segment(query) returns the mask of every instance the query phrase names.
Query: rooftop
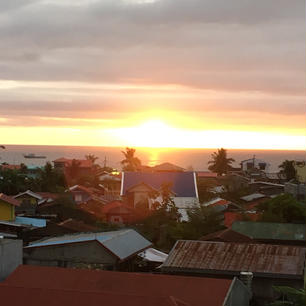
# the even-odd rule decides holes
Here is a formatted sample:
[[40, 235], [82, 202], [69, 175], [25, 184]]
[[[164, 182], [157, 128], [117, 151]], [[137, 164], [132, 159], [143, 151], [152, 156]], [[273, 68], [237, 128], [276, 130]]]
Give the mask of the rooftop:
[[281, 223], [260, 222], [242, 221], [237, 221], [232, 224], [232, 230], [246, 235], [255, 239], [278, 240], [305, 241], [305, 236], [306, 228], [305, 224]]
[[159, 190], [163, 183], [172, 183], [172, 190], [174, 194], [178, 197], [197, 197], [197, 189], [194, 172], [159, 172], [155, 173], [139, 172], [124, 172], [122, 179], [122, 186], [121, 195], [125, 195], [128, 189], [134, 186], [139, 184], [144, 183], [150, 186], [155, 189]]
[[151, 243], [138, 233], [134, 230], [130, 229], [123, 229], [125, 230], [112, 231], [108, 232], [86, 233], [82, 233], [66, 235], [44, 239], [30, 243], [26, 248], [46, 247], [50, 246], [84, 242], [92, 241], [96, 241], [113, 254], [120, 260], [123, 260], [151, 246]]
[[8, 203], [14, 206], [20, 206], [21, 202], [18, 200], [17, 200], [13, 197], [7, 195], [3, 193], [0, 193], [0, 200], [4, 202]]
[[[164, 305], [158, 297], [166, 298], [171, 296], [192, 306], [202, 306], [203, 304], [211, 306], [218, 306], [222, 305], [233, 281], [229, 279], [222, 279], [189, 277], [157, 274], [121, 272], [109, 271], [100, 271], [39, 266], [21, 265], [8, 277], [4, 283], [7, 286], [30, 288], [43, 288], [51, 290], [72, 290], [75, 292], [97, 292], [101, 293], [106, 292], [113, 295], [121, 296], [121, 303], [115, 305], [126, 305], [125, 298], [129, 296], [144, 296], [152, 300], [154, 303], [142, 299], [142, 305]], [[36, 299], [35, 290], [29, 297], [35, 295], [32, 301]], [[104, 300], [102, 305], [112, 305]], [[128, 302], [128, 305], [139, 305]], [[87, 302], [88, 305], [92, 305]]]
[[284, 278], [303, 279], [304, 274], [305, 256], [305, 248], [293, 246], [242, 243], [222, 242], [198, 241], [179, 240], [172, 249], [166, 260], [162, 266], [162, 271], [169, 272], [180, 272], [208, 274], [237, 275], [242, 271], [249, 271], [254, 273], [254, 276]]

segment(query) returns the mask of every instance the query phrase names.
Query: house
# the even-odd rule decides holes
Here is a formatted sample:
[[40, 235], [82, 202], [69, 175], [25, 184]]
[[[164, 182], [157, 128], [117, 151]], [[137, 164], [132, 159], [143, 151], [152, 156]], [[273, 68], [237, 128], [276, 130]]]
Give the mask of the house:
[[24, 262], [28, 264], [70, 267], [76, 267], [82, 265], [98, 265], [106, 269], [118, 269], [131, 260], [140, 252], [151, 246], [151, 243], [135, 231], [131, 229], [126, 229], [117, 231], [89, 233], [80, 233], [48, 238], [32, 242], [24, 248]]
[[103, 206], [102, 211], [105, 217], [106, 222], [116, 224], [122, 225], [123, 224], [128, 224], [135, 220], [135, 210], [131, 207], [121, 201], [112, 201]]
[[25, 245], [36, 240], [39, 240], [48, 237], [61, 236], [61, 235], [77, 233], [84, 232], [98, 232], [99, 229], [91, 225], [86, 224], [82, 221], [70, 218], [60, 222], [49, 221], [45, 227], [25, 229], [19, 237], [23, 239]]
[[262, 181], [255, 181], [253, 180], [249, 182], [248, 186], [250, 191], [254, 193], [259, 193], [263, 194], [267, 196], [275, 196], [284, 193], [284, 185], [282, 184], [268, 182]]
[[286, 182], [285, 185], [284, 189], [285, 193], [289, 193], [290, 194], [296, 199], [300, 201], [305, 201], [306, 199], [306, 184], [295, 182]]
[[78, 178], [90, 176], [94, 174], [95, 170], [93, 162], [91, 160], [83, 159], [68, 159], [63, 157], [53, 161], [54, 165], [55, 168], [58, 169], [62, 170], [69, 184], [70, 183], [75, 179], [79, 179]]
[[305, 246], [306, 239], [305, 238], [306, 227], [305, 224], [281, 223], [260, 222], [242, 221], [237, 221], [232, 224], [231, 229], [237, 232], [252, 238], [255, 241], [259, 243], [281, 244], [290, 245], [296, 245]]
[[306, 184], [306, 161], [294, 161], [293, 165], [295, 169], [296, 173], [296, 177], [299, 183]]
[[183, 168], [168, 162], [167, 162], [151, 167], [151, 170], [154, 172], [182, 172], [186, 170]]
[[272, 299], [274, 295], [273, 286], [283, 285], [303, 289], [304, 278], [305, 256], [306, 251], [305, 247], [295, 246], [240, 243], [203, 241], [179, 240], [173, 247], [166, 260], [161, 267], [162, 272], [174, 274], [181, 274], [194, 276], [230, 278], [237, 277], [242, 271], [252, 272], [253, 278], [251, 287], [255, 301], [260, 305]]
[[14, 198], [19, 200], [20, 202], [21, 200], [21, 205], [16, 209], [16, 213], [19, 214], [35, 214], [38, 206], [44, 198], [40, 195], [37, 193], [30, 191], [32, 190], [28, 190], [24, 192], [22, 192], [14, 196]]
[[253, 158], [241, 161], [240, 166], [241, 164], [241, 170], [244, 171], [250, 171], [255, 170], [268, 171], [270, 164], [266, 162], [263, 160], [255, 158], [255, 155]]
[[256, 211], [256, 206], [270, 199], [270, 197], [262, 193], [253, 193], [242, 197], [240, 199], [244, 205], [245, 208], [249, 210], [253, 210]]
[[85, 203], [93, 199], [97, 201], [101, 200], [102, 202], [102, 197], [104, 193], [104, 190], [99, 190], [95, 188], [82, 186], [83, 185], [75, 185], [66, 190], [68, 191], [72, 194], [73, 200], [74, 200], [76, 204]]
[[[0, 283], [15, 270], [18, 266], [22, 264], [22, 240], [12, 239], [8, 239], [0, 238]], [[4, 301], [2, 297], [1, 295], [2, 302], [3, 301]]]
[[21, 202], [12, 197], [4, 194], [2, 193], [0, 193], [0, 220], [9, 221], [11, 221], [15, 219], [15, 209], [20, 206]]
[[245, 285], [237, 278], [231, 279], [203, 278], [156, 274], [90, 270], [22, 265], [18, 267], [0, 286], [0, 295], [4, 301], [7, 297], [11, 306], [18, 306], [25, 301], [31, 301], [32, 306], [51, 306], [55, 305], [62, 306], [70, 304], [76, 306], [86, 305], [97, 306], [105, 305], [110, 306], [120, 306], [124, 305], [143, 306], [201, 306], [205, 305], [212, 306], [249, 306], [249, 292]]
[[200, 179], [216, 179], [218, 176], [218, 174], [214, 172], [206, 171], [196, 171], [197, 178]]
[[231, 242], [248, 243], [255, 242], [250, 237], [236, 231], [230, 228], [227, 228], [227, 229], [208, 234], [200, 238], [199, 240], [206, 241], [212, 241], [227, 242]]
[[0, 165], [0, 169], [3, 170], [19, 170], [21, 169], [21, 165], [19, 164], [20, 165], [14, 164], [8, 164], [4, 163]]
[[[153, 201], [150, 196], [154, 192], [159, 192], [163, 183], [168, 183], [171, 185], [171, 190], [175, 204], [182, 216], [183, 220], [187, 218], [187, 210], [198, 204], [198, 194], [196, 180], [196, 176], [194, 172], [160, 172], [156, 173], [138, 172], [122, 172], [121, 192], [121, 196], [126, 198], [129, 205], [135, 208], [138, 204], [147, 201], [150, 208]], [[154, 201], [161, 201], [161, 197], [157, 197]]]

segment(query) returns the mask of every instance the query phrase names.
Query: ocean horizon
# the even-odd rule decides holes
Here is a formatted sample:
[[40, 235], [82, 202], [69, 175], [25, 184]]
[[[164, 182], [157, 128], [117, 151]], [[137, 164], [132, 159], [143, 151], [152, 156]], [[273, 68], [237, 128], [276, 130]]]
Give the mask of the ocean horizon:
[[[121, 170], [120, 162], [123, 158], [122, 152], [126, 147], [79, 146], [45, 145], [8, 145], [4, 144], [5, 149], [0, 151], [0, 163], [18, 164], [23, 163], [29, 166], [43, 166], [47, 161], [51, 162], [56, 159], [61, 157], [81, 159], [87, 154], [93, 154], [98, 157], [97, 163], [103, 166], [105, 158], [108, 166]], [[151, 148], [135, 147], [136, 151], [135, 156], [139, 157], [143, 164], [151, 166], [165, 162], [170, 162], [184, 168], [198, 170], [207, 170], [207, 163], [211, 158], [211, 154], [218, 149], [204, 149], [196, 148], [192, 149], [180, 148]], [[270, 164], [269, 172], [278, 172], [278, 166], [285, 160], [306, 160], [306, 151], [302, 150], [271, 150], [249, 149], [228, 149], [228, 156], [235, 159], [233, 166], [238, 167], [241, 161], [256, 156], [256, 158], [262, 159]], [[43, 159], [38, 159], [24, 158], [24, 154], [32, 154], [47, 156]]]

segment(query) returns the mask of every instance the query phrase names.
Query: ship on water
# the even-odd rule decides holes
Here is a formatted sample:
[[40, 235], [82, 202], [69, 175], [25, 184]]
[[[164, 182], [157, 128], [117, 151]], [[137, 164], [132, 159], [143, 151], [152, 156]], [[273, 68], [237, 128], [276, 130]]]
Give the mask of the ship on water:
[[47, 157], [42, 155], [37, 155], [33, 153], [28, 153], [30, 154], [23, 154], [24, 158], [43, 159]]

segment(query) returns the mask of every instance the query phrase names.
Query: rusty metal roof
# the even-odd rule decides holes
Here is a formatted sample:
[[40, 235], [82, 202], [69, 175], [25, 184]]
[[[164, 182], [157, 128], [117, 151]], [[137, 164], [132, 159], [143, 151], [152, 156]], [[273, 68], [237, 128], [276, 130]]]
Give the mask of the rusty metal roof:
[[162, 266], [162, 270], [168, 272], [185, 272], [196, 273], [237, 275], [241, 271], [248, 271], [253, 272], [255, 276], [270, 277], [286, 277], [290, 278], [303, 279], [305, 260], [305, 247], [277, 245], [257, 244], [222, 242], [198, 241], [192, 241], [178, 240]]

